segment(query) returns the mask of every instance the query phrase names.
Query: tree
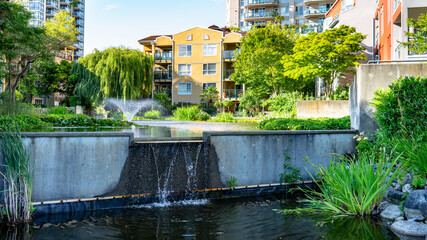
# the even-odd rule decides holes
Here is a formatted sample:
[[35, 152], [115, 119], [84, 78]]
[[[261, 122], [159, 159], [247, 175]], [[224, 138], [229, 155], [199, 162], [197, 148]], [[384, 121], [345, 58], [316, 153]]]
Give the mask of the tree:
[[75, 26], [69, 23], [68, 19], [64, 20], [60, 15], [61, 19], [55, 20], [56, 24], [51, 27], [58, 27], [62, 31], [47, 31], [46, 28], [34, 27], [29, 26], [29, 21], [32, 14], [25, 10], [21, 4], [4, 1], [0, 1], [0, 59], [4, 60], [0, 66], [2, 74], [6, 80], [6, 87], [11, 90], [9, 98], [10, 102], [15, 106], [15, 91], [19, 85], [20, 81], [25, 77], [31, 65], [37, 60], [47, 60], [52, 59], [53, 51], [58, 49], [61, 44], [70, 43], [70, 35], [64, 34], [60, 34], [64, 29], [68, 29], [71, 33], [75, 33]]
[[414, 19], [408, 19], [408, 24], [409, 28], [413, 28], [414, 31], [405, 32], [405, 36], [409, 37], [408, 38], [408, 42], [402, 42], [402, 46], [408, 47], [409, 50], [414, 52], [418, 54], [423, 54], [427, 53], [427, 14], [421, 14], [416, 22]]
[[236, 53], [236, 60], [234, 64], [235, 72], [230, 78], [238, 84], [245, 84], [247, 88], [253, 90], [253, 92], [261, 98], [267, 98], [273, 93], [278, 93], [284, 89], [298, 89], [305, 85], [290, 78], [283, 75], [283, 64], [279, 63], [283, 56], [292, 54], [292, 49], [298, 36], [293, 29], [283, 28], [277, 24], [270, 24], [261, 28], [252, 28], [242, 40], [240, 47], [240, 51]]
[[125, 99], [138, 99], [150, 96], [152, 87], [152, 78], [153, 60], [151, 56], [146, 55], [140, 51], [121, 47], [119, 48], [110, 48], [103, 51], [94, 50], [95, 52], [80, 59], [78, 64], [74, 65], [70, 74], [76, 74], [78, 79], [75, 91], [77, 95], [84, 103], [85, 107], [90, 107], [92, 103], [101, 101], [108, 98]]
[[219, 93], [216, 87], [210, 86], [202, 91], [202, 94], [200, 95], [202, 104], [205, 104], [205, 110], [208, 110], [214, 107], [214, 103], [218, 100], [219, 96]]
[[50, 43], [52, 44], [52, 48], [56, 50], [61, 50], [67, 47], [72, 45], [77, 42], [77, 36], [79, 33], [74, 23], [75, 19], [71, 16], [69, 12], [61, 10], [52, 18], [45, 21], [46, 35], [50, 37]]
[[70, 98], [73, 94], [78, 79], [76, 74], [71, 74], [71, 71], [72, 67], [77, 63], [71, 63], [65, 60], [62, 60], [56, 67], [56, 77], [58, 81], [58, 91], [63, 94], [64, 94], [66, 98]]
[[359, 51], [365, 50], [361, 43], [366, 36], [356, 32], [354, 28], [343, 25], [338, 28], [327, 30], [322, 33], [311, 33], [297, 40], [296, 44], [293, 50], [294, 54], [284, 56], [282, 61], [284, 72], [284, 76], [291, 78], [297, 78], [312, 79], [317, 76], [323, 79], [326, 84], [326, 95], [330, 98], [334, 81], [344, 73], [354, 73], [354, 70], [350, 68], [360, 65], [359, 60], [365, 60], [366, 56]]

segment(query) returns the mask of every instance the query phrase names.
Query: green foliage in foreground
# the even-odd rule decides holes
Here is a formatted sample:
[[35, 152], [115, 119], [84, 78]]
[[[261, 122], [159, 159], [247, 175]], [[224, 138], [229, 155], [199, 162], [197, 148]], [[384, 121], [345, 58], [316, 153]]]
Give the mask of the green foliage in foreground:
[[89, 117], [85, 115], [67, 114], [60, 115], [52, 114], [47, 115], [40, 115], [39, 118], [44, 122], [52, 124], [53, 126], [64, 127], [72, 127], [76, 126], [93, 127], [109, 126], [120, 127], [128, 127], [132, 125], [132, 123], [125, 121], [106, 119], [98, 119]]
[[52, 126], [52, 125], [43, 121], [39, 118], [37, 116], [19, 115], [14, 116], [10, 116], [2, 115], [4, 116], [0, 116], [0, 132], [1, 132], [13, 129], [19, 129], [24, 130], [43, 127]]
[[306, 195], [307, 199], [303, 200], [306, 205], [305, 207], [292, 210], [281, 210], [280, 212], [284, 214], [307, 213], [317, 213], [321, 212], [342, 215], [355, 215], [362, 216], [371, 215], [372, 211], [376, 210], [383, 198], [386, 190], [392, 183], [395, 177], [400, 173], [402, 166], [395, 168], [387, 167], [388, 162], [393, 166], [398, 164], [399, 157], [387, 155], [383, 152], [379, 156], [375, 153], [368, 155], [359, 155], [358, 159], [346, 159], [342, 156], [339, 161], [331, 161], [329, 167], [316, 166], [317, 174], [320, 179], [318, 186], [321, 192], [311, 191]]
[[221, 113], [217, 114], [216, 119], [211, 121], [220, 122], [233, 122], [235, 121], [234, 116], [234, 114], [230, 112], [224, 112], [226, 113]]
[[391, 84], [388, 88], [379, 90], [375, 92], [372, 105], [376, 108], [375, 117], [380, 128], [378, 132], [383, 138], [390, 138], [399, 133], [400, 132], [415, 133], [417, 134], [420, 130], [426, 132], [427, 130], [427, 102], [426, 98], [427, 94], [427, 78], [413, 77], [404, 77], [406, 78], [401, 78]]
[[176, 109], [173, 114], [174, 118], [178, 120], [191, 121], [205, 121], [210, 119], [210, 116], [205, 112], [201, 110], [199, 106], [191, 106], [189, 107], [184, 107]]
[[258, 127], [264, 130], [331, 130], [346, 129], [350, 129], [350, 118], [351, 117], [347, 116], [342, 118], [320, 118], [314, 119], [310, 118], [306, 119], [297, 119], [289, 118], [277, 119], [273, 119], [265, 120], [259, 123]]

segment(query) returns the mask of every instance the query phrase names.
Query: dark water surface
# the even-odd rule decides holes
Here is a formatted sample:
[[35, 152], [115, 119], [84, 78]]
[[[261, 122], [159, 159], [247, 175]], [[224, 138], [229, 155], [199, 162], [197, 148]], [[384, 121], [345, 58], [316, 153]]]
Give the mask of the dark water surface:
[[268, 200], [262, 199], [258, 201], [246, 201], [242, 200], [188, 203], [174, 204], [167, 206], [150, 205], [96, 212], [83, 219], [70, 221], [58, 224], [46, 224], [34, 226], [26, 233], [22, 233], [15, 238], [4, 229], [0, 234], [0, 239], [70, 239], [74, 240], [83, 239], [229, 239], [233, 240], [240, 239], [383, 239], [398, 239], [382, 224], [369, 220], [365, 220], [358, 218], [347, 218], [336, 220], [332, 223], [318, 224], [324, 217], [313, 218], [305, 216], [285, 216], [275, 213], [272, 209], [293, 208], [297, 204], [293, 201], [288, 201], [272, 199]]

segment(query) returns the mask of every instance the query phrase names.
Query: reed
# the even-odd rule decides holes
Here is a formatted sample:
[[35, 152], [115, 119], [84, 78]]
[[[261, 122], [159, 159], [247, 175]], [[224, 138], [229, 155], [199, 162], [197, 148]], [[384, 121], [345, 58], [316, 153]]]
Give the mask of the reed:
[[6, 171], [0, 172], [4, 179], [4, 205], [0, 207], [1, 212], [0, 221], [10, 224], [24, 223], [31, 221], [31, 217], [33, 209], [31, 202], [32, 182], [32, 177], [30, 157], [24, 147], [19, 131], [8, 131], [1, 133], [0, 140], [1, 156], [5, 163], [3, 167]]

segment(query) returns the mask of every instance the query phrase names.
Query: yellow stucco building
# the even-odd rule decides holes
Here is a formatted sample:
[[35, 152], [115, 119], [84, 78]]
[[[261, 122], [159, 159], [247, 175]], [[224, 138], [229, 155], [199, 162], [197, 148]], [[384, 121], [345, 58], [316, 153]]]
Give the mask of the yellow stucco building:
[[138, 41], [142, 46], [145, 53], [153, 56], [155, 62], [153, 78], [153, 93], [162, 92], [168, 93], [172, 99], [172, 103], [195, 104], [200, 103], [202, 90], [211, 86], [216, 87], [220, 93], [221, 99], [228, 99], [238, 102], [239, 98], [243, 92], [243, 86], [236, 85], [230, 80], [230, 76], [234, 71], [232, 64], [234, 60], [235, 52], [241, 40], [245, 33], [224, 31], [216, 26], [211, 26], [207, 28], [196, 27], [173, 35], [155, 35], [144, 38]]

